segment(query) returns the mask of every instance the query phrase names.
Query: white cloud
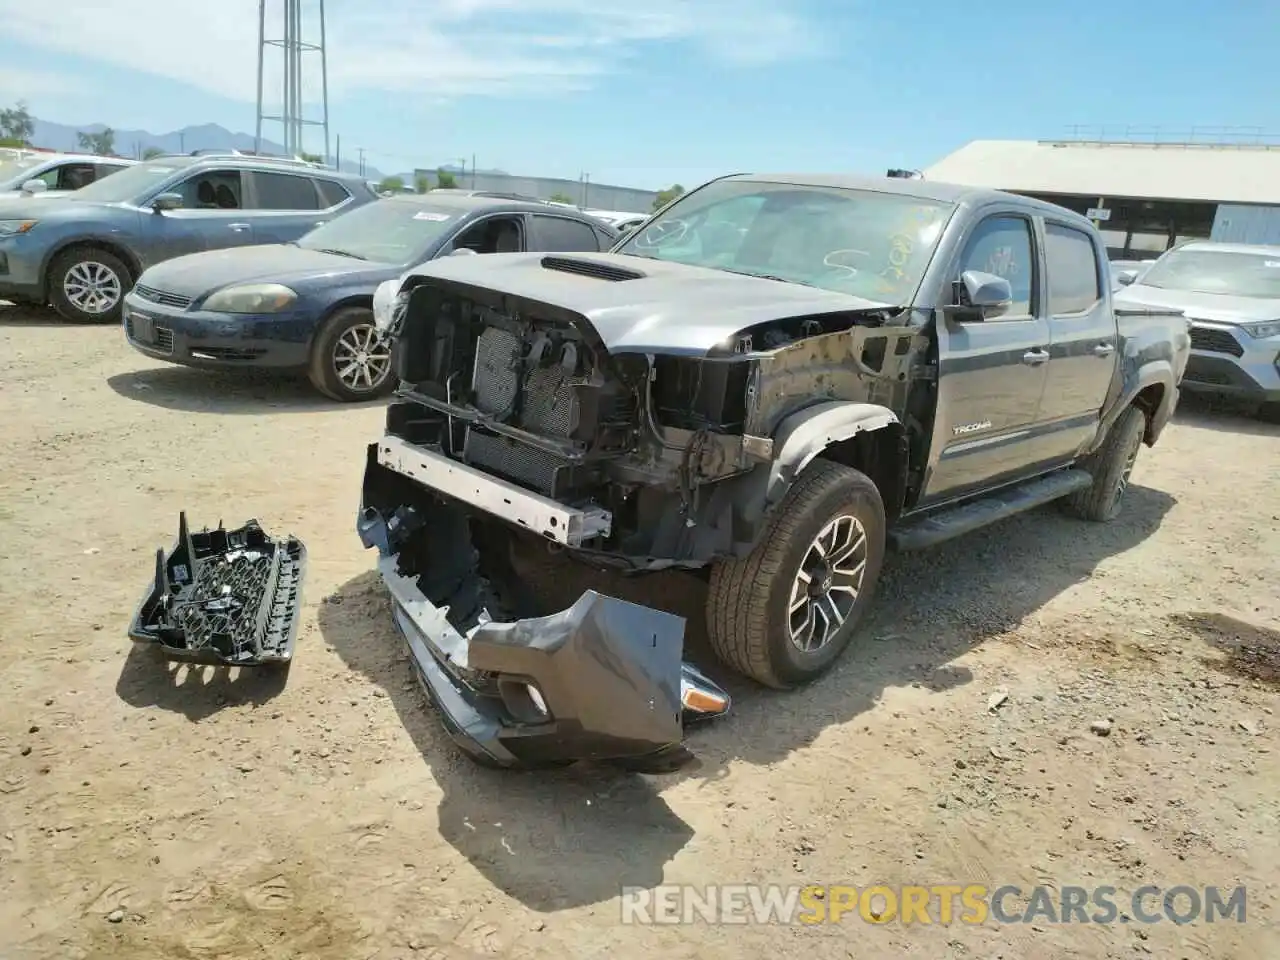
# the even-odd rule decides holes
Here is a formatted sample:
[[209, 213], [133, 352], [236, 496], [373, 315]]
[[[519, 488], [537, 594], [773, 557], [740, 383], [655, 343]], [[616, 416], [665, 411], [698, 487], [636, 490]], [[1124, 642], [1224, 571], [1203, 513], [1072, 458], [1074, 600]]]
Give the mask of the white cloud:
[[[499, 94], [549, 94], [586, 88], [603, 75], [628, 67], [643, 71], [647, 43], [684, 42], [696, 53], [734, 66], [758, 65], [812, 53], [821, 47], [820, 34], [784, 0], [648, 0], [641, 6], [630, 0], [440, 0], [428, 5], [416, 0], [326, 0], [330, 96], [356, 90], [376, 90], [427, 97]], [[0, 17], [6, 41], [139, 70], [246, 102], [256, 98], [257, 0], [114, 0], [110, 4], [78, 5], [70, 16], [66, 5], [33, 3], [29, 0], [0, 0]], [[269, 0], [268, 34], [279, 36], [280, 0]], [[279, 69], [267, 68], [267, 90], [279, 90]], [[303, 0], [304, 18], [318, 0]]]
[[74, 79], [65, 75], [36, 70], [27, 70], [0, 63], [0, 99], [3, 106], [9, 106], [19, 101], [29, 101], [42, 97], [76, 92], [77, 85]]

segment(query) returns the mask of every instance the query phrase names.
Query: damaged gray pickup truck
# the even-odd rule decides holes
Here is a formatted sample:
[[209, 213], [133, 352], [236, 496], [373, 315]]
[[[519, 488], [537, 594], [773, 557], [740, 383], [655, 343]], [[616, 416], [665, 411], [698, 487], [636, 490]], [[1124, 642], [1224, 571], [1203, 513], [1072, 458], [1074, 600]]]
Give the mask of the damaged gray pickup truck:
[[558, 551], [587, 566], [638, 573], [680, 566], [709, 578], [706, 618], [711, 645], [726, 665], [770, 687], [795, 687], [824, 674], [846, 646], [872, 598], [887, 550], [922, 548], [1055, 499], [1082, 518], [1106, 522], [1118, 512], [1139, 447], [1155, 443], [1174, 410], [1190, 344], [1181, 313], [1113, 308], [1104, 244], [1090, 222], [1060, 207], [1008, 194], [913, 180], [737, 175], [710, 182], [667, 207], [608, 253], [499, 255], [438, 260], [411, 271], [381, 293], [374, 313], [395, 348], [400, 384], [381, 439], [369, 446], [358, 532], [381, 555], [380, 568], [420, 677], [457, 742], [480, 762], [509, 767], [603, 758], [647, 770], [680, 763], [685, 723], [726, 711], [728, 695], [683, 660], [683, 619], [589, 590], [567, 609], [549, 609], [526, 589], [511, 559], [517, 551]]

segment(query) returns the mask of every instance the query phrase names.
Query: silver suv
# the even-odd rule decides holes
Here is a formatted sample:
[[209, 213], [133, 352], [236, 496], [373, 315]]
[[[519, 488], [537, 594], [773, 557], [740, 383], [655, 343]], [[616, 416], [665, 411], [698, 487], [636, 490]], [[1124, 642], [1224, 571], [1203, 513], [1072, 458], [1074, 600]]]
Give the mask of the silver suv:
[[1259, 404], [1259, 413], [1268, 420], [1280, 416], [1280, 246], [1253, 245], [1195, 241], [1172, 248], [1125, 285], [1115, 298], [1117, 306], [1181, 309], [1191, 322], [1192, 353], [1181, 385], [1184, 391], [1234, 397]]

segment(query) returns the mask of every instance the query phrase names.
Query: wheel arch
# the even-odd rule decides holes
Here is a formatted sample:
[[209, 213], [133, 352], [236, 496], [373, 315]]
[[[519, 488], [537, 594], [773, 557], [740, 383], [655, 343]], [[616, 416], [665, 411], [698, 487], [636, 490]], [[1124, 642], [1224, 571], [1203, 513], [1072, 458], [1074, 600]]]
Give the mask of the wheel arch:
[[318, 338], [325, 327], [339, 311], [353, 307], [364, 308], [372, 311], [373, 305], [373, 293], [352, 292], [341, 295], [325, 306], [319, 313], [311, 333], [308, 345], [308, 351], [313, 350]]
[[68, 251], [79, 248], [98, 249], [108, 252], [122, 261], [130, 272], [129, 283], [136, 282], [142, 271], [141, 262], [134, 252], [126, 245], [116, 240], [94, 236], [84, 236], [66, 239], [51, 249], [44, 257], [40, 275], [43, 288], [43, 295], [47, 298], [51, 293], [51, 270], [56, 260]]
[[820, 457], [862, 471], [875, 483], [885, 505], [887, 520], [892, 521], [901, 510], [907, 465], [905, 429], [894, 412], [881, 405], [855, 402], [827, 401], [804, 409], [788, 416], [774, 434], [772, 463], [752, 476], [752, 491], [745, 497], [744, 512], [746, 518], [760, 529], [807, 467]]

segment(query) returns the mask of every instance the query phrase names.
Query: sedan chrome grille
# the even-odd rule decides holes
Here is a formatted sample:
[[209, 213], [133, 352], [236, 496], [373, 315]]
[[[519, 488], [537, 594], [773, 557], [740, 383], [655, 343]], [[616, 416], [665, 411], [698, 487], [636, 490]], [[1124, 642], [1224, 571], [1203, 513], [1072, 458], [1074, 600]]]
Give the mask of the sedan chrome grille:
[[191, 305], [193, 298], [162, 291], [152, 287], [140, 284], [136, 284], [133, 288], [133, 292], [139, 297], [150, 302], [177, 308], [185, 308]]

